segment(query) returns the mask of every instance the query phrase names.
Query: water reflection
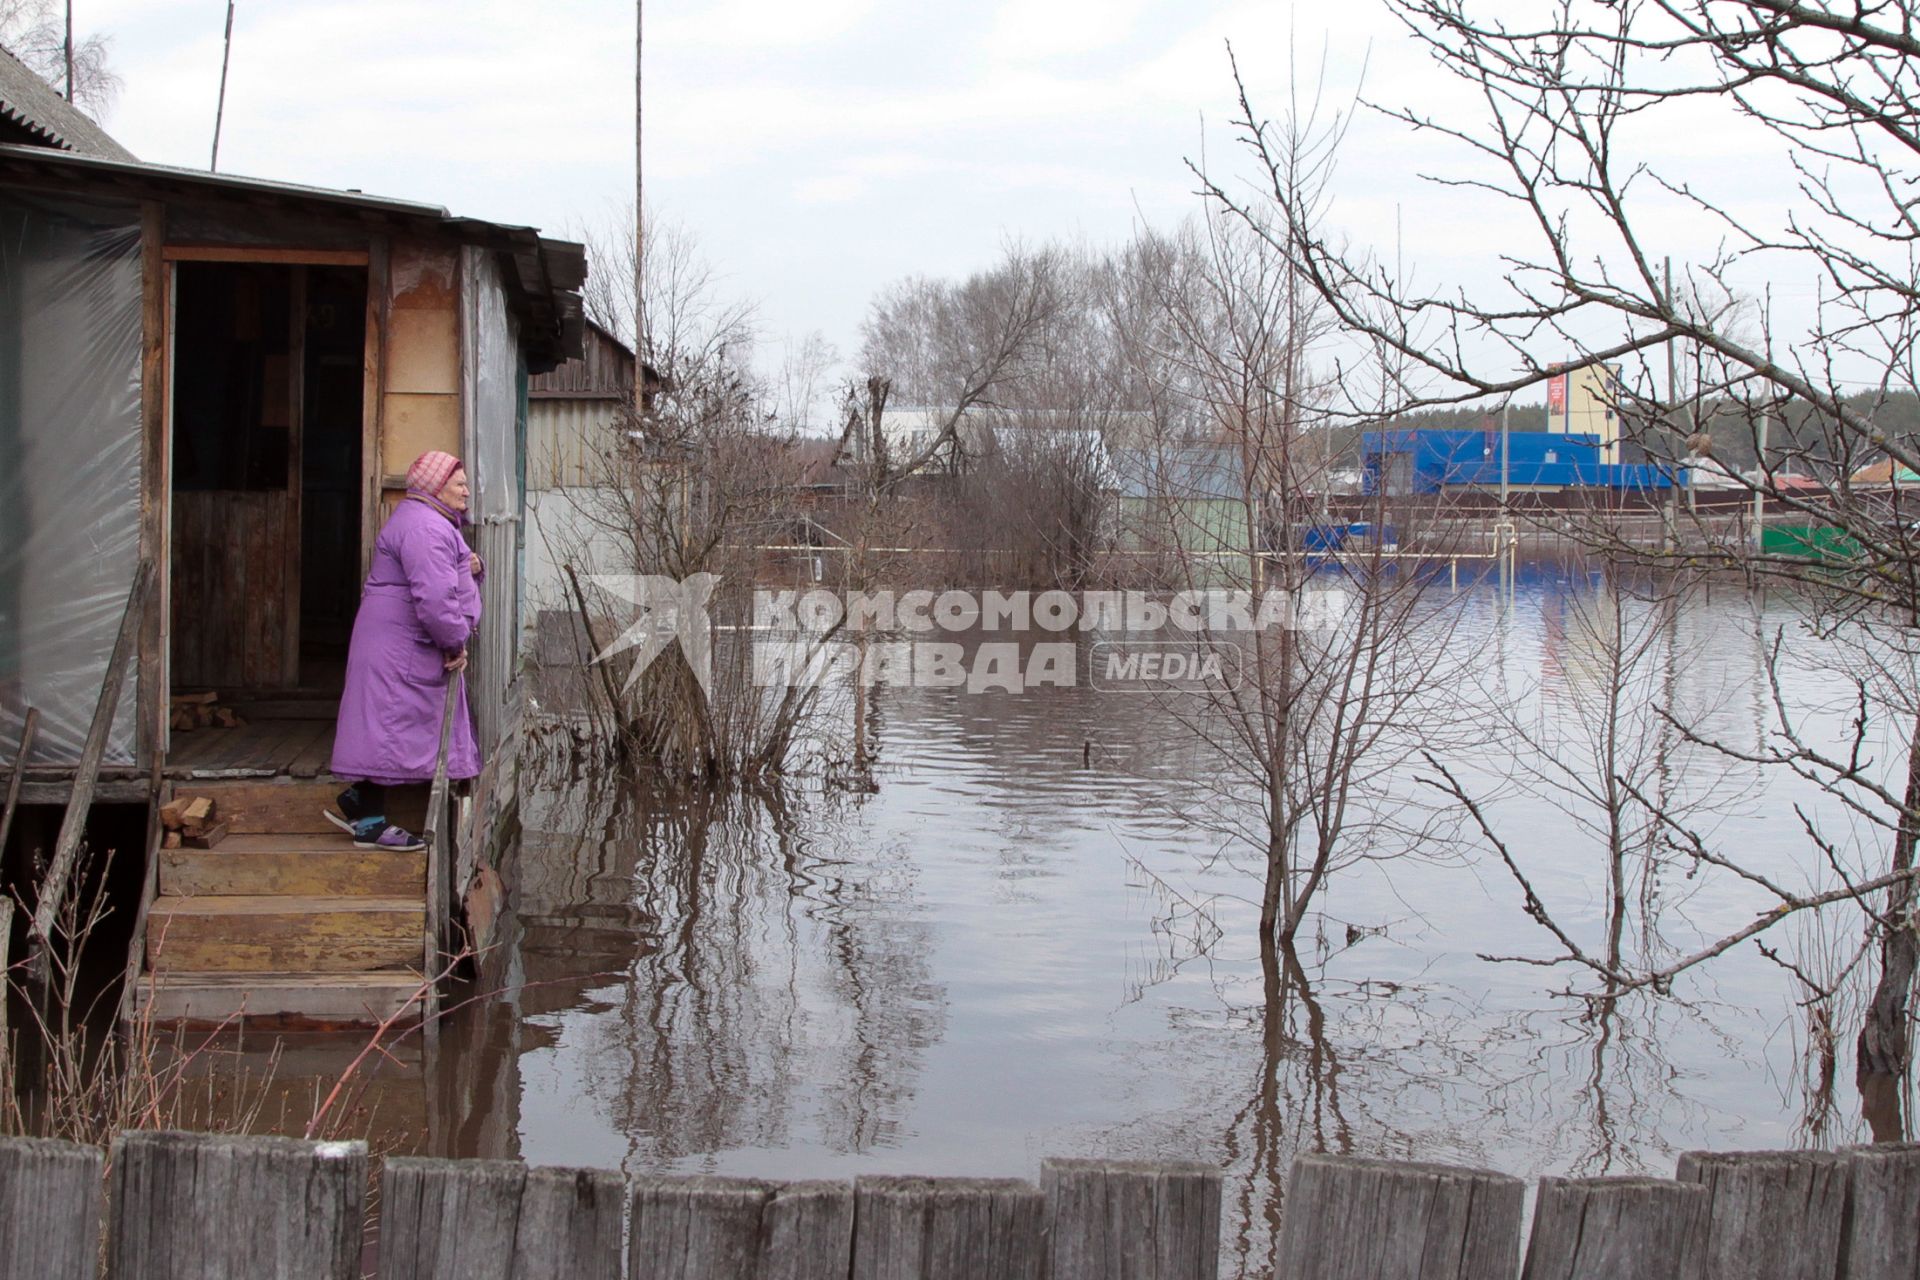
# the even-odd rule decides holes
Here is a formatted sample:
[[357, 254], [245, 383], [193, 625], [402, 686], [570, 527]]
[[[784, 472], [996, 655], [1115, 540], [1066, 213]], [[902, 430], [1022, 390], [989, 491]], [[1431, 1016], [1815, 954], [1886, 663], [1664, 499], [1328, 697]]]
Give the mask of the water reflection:
[[[583, 767], [557, 750], [527, 760], [522, 841], [506, 872], [512, 905], [476, 1000], [447, 1020], [430, 1070], [433, 1149], [568, 1164], [799, 1177], [884, 1172], [1033, 1175], [1043, 1154], [1203, 1159], [1226, 1168], [1225, 1274], [1270, 1270], [1289, 1163], [1306, 1149], [1455, 1161], [1524, 1174], [1668, 1173], [1679, 1150], [1857, 1141], [1859, 1102], [1784, 973], [1749, 946], [1675, 983], [1673, 992], [1564, 996], [1569, 974], [1483, 958], [1543, 949], [1506, 872], [1457, 842], [1344, 871], [1296, 953], [1256, 945], [1257, 889], [1208, 827], [1182, 817], [1209, 794], [1209, 760], [1145, 698], [1049, 687], [1018, 695], [885, 689], [863, 709], [876, 790], [844, 791], [810, 780], [726, 795], [672, 793]], [[1490, 735], [1461, 771], [1476, 782], [1533, 771], [1589, 793], [1607, 767], [1667, 801], [1692, 800], [1718, 840], [1782, 875], [1806, 859], [1805, 836], [1778, 815], [1817, 796], [1678, 740], [1651, 708], [1665, 704], [1720, 739], [1752, 745], [1767, 735], [1771, 701], [1743, 595], [1595, 615], [1591, 584], [1550, 583], [1469, 600], [1458, 625], [1486, 680], [1457, 696], [1517, 709], [1559, 762], [1527, 761], [1511, 736]], [[1550, 787], [1503, 792], [1496, 819], [1588, 945], [1643, 958], [1751, 916], [1751, 903], [1712, 892], [1644, 824], [1628, 834], [1619, 882]], [[1620, 685], [1607, 645], [1625, 633], [1646, 638], [1627, 741], [1595, 737], [1595, 706]], [[1858, 931], [1809, 925], [1776, 941], [1845, 962]]]

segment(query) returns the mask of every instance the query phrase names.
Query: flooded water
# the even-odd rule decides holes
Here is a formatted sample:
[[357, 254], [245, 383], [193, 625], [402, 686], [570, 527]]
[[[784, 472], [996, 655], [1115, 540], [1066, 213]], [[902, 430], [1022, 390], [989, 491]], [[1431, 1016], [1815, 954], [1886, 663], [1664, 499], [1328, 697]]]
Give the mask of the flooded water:
[[[1549, 969], [1483, 957], [1550, 956], [1553, 939], [1524, 914], [1516, 883], [1421, 780], [1431, 769], [1404, 769], [1387, 790], [1424, 805], [1421, 841], [1403, 856], [1359, 861], [1339, 871], [1293, 956], [1264, 971], [1256, 943], [1258, 881], [1249, 856], [1222, 833], [1218, 763], [1154, 699], [1089, 689], [881, 691], [872, 708], [877, 789], [851, 793], [805, 781], [725, 797], [663, 793], [643, 781], [584, 775], [557, 759], [533, 767], [499, 980], [506, 989], [459, 1011], [440, 1042], [430, 1146], [460, 1155], [517, 1156], [541, 1164], [801, 1177], [865, 1172], [1034, 1176], [1043, 1155], [1185, 1158], [1228, 1170], [1223, 1274], [1265, 1274], [1290, 1159], [1303, 1149], [1469, 1162], [1528, 1176], [1670, 1171], [1680, 1150], [1825, 1144], [1861, 1139], [1844, 1039], [1832, 1111], [1810, 1109], [1804, 1020], [1790, 978], [1749, 943], [1681, 978], [1670, 997], [1627, 996], [1602, 1010], [1558, 993], [1593, 984], [1565, 966]], [[1602, 947], [1604, 865], [1576, 795], [1608, 772], [1593, 763], [1598, 710], [1617, 686], [1632, 733], [1613, 757], [1614, 774], [1653, 791], [1713, 847], [1793, 882], [1818, 861], [1792, 807], [1837, 823], [1836, 807], [1806, 784], [1688, 745], [1651, 714], [1656, 704], [1749, 751], [1766, 740], [1770, 711], [1764, 648], [1749, 628], [1756, 606], [1739, 593], [1696, 599], [1647, 627], [1642, 661], [1624, 684], [1595, 640], [1589, 588], [1550, 580], [1521, 587], [1510, 604], [1489, 588], [1462, 601], [1453, 644], [1462, 658], [1435, 729], [1450, 766], [1477, 796], [1514, 858], [1584, 947]], [[1621, 946], [1630, 960], [1675, 956], [1752, 918], [1766, 900], [1671, 851], [1633, 871], [1635, 906]], [[1808, 733], [1837, 742], [1845, 730], [1846, 694], [1830, 673], [1796, 662], [1783, 671]], [[1858, 945], [1858, 920], [1835, 917], [1833, 936], [1790, 924], [1771, 940], [1818, 967]], [[1796, 627], [1784, 606], [1759, 610], [1768, 626]], [[1790, 638], [1795, 653], [1824, 654], [1821, 644]], [[1403, 853], [1383, 826], [1379, 854]], [[1661, 907], [1657, 933], [1636, 922]]]

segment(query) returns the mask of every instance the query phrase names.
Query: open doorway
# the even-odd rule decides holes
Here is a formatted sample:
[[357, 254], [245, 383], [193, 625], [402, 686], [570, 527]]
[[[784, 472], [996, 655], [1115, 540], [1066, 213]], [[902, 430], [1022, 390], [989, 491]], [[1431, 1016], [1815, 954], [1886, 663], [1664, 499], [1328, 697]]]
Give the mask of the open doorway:
[[319, 704], [338, 693], [357, 595], [361, 518], [366, 272], [363, 267], [266, 262], [182, 261], [175, 263], [170, 428], [172, 438], [170, 660], [174, 693], [213, 691], [225, 703], [306, 697]]

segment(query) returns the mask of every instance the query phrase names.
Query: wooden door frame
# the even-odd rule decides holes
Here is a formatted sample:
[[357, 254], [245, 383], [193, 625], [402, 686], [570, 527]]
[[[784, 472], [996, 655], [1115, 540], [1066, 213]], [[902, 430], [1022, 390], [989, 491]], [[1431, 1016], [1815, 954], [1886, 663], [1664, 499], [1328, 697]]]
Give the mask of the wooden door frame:
[[[366, 249], [168, 243], [165, 236], [165, 205], [155, 200], [143, 206], [144, 346], [142, 390], [148, 489], [143, 509], [143, 539], [155, 557], [160, 581], [149, 602], [140, 667], [140, 728], [149, 754], [168, 750], [173, 635], [171, 629], [173, 389], [178, 265], [182, 263], [236, 263], [300, 267], [339, 266], [363, 268], [367, 287], [367, 326], [363, 389], [361, 555], [363, 576], [377, 528], [380, 430], [379, 388], [383, 381], [387, 245], [384, 237], [372, 237]], [[304, 376], [304, 272], [294, 271], [289, 340], [300, 342], [289, 353], [290, 424], [288, 446], [289, 536], [300, 539]], [[301, 556], [297, 556], [285, 582], [287, 629], [283, 666], [298, 683], [301, 606]]]

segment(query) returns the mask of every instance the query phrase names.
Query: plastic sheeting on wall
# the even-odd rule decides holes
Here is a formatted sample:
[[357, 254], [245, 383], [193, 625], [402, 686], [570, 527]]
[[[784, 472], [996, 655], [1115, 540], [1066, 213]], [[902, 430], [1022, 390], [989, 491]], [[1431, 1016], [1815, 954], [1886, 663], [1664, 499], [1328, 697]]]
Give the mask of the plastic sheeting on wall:
[[[79, 201], [0, 193], [0, 760], [12, 760], [28, 706], [41, 716], [32, 761], [70, 765], [81, 755], [137, 566], [140, 534], [142, 282], [138, 204]], [[120, 700], [104, 763], [131, 764], [135, 751], [136, 687], [131, 671]]]
[[462, 251], [462, 295], [466, 422], [464, 443], [473, 490], [470, 509], [475, 545], [489, 566], [483, 589], [484, 617], [474, 651], [474, 670], [470, 685], [479, 740], [485, 750], [497, 745], [504, 730], [504, 705], [518, 662], [517, 586], [520, 503], [518, 343], [495, 253], [470, 246]]

